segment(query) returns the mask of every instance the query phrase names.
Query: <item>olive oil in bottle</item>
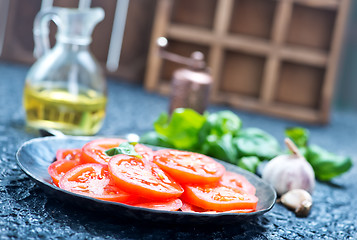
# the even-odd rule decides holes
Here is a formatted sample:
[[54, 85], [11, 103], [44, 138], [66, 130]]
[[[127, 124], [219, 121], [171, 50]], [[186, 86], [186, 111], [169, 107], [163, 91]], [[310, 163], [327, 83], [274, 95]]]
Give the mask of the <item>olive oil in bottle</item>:
[[[99, 130], [105, 117], [106, 95], [106, 80], [101, 66], [91, 52], [89, 46], [92, 40], [91, 35], [96, 24], [103, 20], [105, 14], [103, 8], [91, 8], [79, 9], [54, 7], [39, 12], [36, 16], [34, 24], [35, 55], [39, 58], [31, 67], [26, 77], [23, 102], [26, 113], [27, 127], [34, 128], [55, 129], [69, 135], [95, 135]], [[46, 37], [49, 30], [48, 27], [51, 20], [57, 24], [56, 43], [51, 49], [46, 42]]]
[[24, 106], [27, 118], [26, 120], [29, 127], [36, 128], [41, 128], [56, 129], [66, 134], [75, 135], [92, 135], [98, 132], [102, 125], [105, 115], [106, 97], [93, 90], [87, 90], [81, 91], [77, 94], [71, 94], [67, 89], [61, 88], [55, 88], [51, 89], [38, 87], [34, 88], [26, 84], [24, 91]]

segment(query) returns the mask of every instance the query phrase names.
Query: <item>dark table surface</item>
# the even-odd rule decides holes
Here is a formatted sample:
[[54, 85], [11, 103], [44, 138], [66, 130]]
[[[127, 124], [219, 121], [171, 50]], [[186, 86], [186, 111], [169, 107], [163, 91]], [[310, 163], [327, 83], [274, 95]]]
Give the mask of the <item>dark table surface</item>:
[[[189, 226], [153, 225], [144, 222], [136, 223], [128, 223], [114, 216], [106, 216], [76, 207], [67, 202], [62, 202], [48, 196], [37, 184], [21, 171], [15, 160], [15, 153], [22, 143], [39, 135], [25, 131], [24, 120], [24, 113], [22, 107], [22, 92], [28, 67], [5, 63], [0, 63], [0, 225], [0, 239], [37, 239], [41, 238], [86, 239], [357, 239], [357, 167], [355, 166], [347, 173], [329, 183], [318, 182], [313, 194], [314, 204], [310, 215], [306, 218], [299, 218], [279, 204], [276, 204], [272, 210], [264, 215], [248, 221], [226, 226]], [[162, 111], [166, 111], [168, 107], [168, 98], [146, 92], [141, 86], [131, 85], [109, 80], [109, 96], [108, 111], [104, 126], [98, 134], [103, 135], [110, 135], [121, 134], [130, 132], [141, 133], [152, 129], [152, 123]], [[307, 127], [311, 132], [311, 142], [320, 145], [337, 154], [348, 155], [353, 158], [356, 166], [357, 152], [357, 113], [333, 110], [331, 124], [324, 126], [311, 126], [298, 123], [250, 113], [243, 112], [220, 106], [211, 106], [208, 110], [212, 112], [224, 109], [231, 109], [240, 116], [245, 127], [259, 127], [274, 135], [282, 144], [284, 127], [299, 125]]]

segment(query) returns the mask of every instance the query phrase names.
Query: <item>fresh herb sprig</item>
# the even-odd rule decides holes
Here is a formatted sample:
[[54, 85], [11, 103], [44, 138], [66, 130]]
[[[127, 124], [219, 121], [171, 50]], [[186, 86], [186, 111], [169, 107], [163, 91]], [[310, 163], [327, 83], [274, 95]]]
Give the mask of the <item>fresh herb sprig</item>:
[[123, 154], [131, 156], [134, 156], [139, 158], [142, 159], [142, 156], [137, 153], [135, 149], [136, 142], [123, 142], [125, 143], [121, 143], [118, 147], [115, 147], [105, 151], [105, 154], [109, 156], [115, 156], [113, 155]]
[[345, 172], [346, 172], [352, 167], [353, 163], [351, 157], [341, 156], [337, 155], [326, 150], [314, 144], [310, 145], [309, 142], [309, 132], [307, 129], [299, 127], [293, 127], [285, 129], [285, 135], [293, 140], [296, 145], [298, 146], [300, 151], [311, 165], [314, 170], [316, 178], [322, 181], [328, 181], [335, 177], [340, 175]]
[[[152, 145], [198, 152], [232, 163], [252, 172], [256, 171], [257, 167], [262, 161], [269, 160], [282, 153], [281, 149], [277, 140], [271, 135], [261, 129], [255, 128], [248, 128], [242, 129], [242, 123], [239, 117], [231, 111], [222, 111], [210, 114], [206, 113], [202, 115], [191, 109], [178, 108], [169, 116], [165, 113], [161, 114], [154, 124], [155, 131], [145, 134], [141, 137], [140, 142]], [[303, 155], [312, 166], [314, 170], [317, 179], [327, 181], [349, 170], [352, 166], [352, 161], [350, 157], [338, 156], [314, 145], [309, 145], [309, 130], [299, 127], [286, 128], [285, 135], [294, 141]]]

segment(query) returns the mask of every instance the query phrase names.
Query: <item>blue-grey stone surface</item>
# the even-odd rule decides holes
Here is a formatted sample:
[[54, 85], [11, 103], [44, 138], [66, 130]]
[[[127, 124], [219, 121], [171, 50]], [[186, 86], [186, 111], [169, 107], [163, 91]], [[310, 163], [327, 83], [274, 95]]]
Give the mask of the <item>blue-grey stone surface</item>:
[[[38, 136], [25, 130], [24, 123], [24, 113], [22, 107], [22, 92], [28, 67], [0, 62], [0, 239], [357, 239], [357, 167], [355, 166], [347, 173], [335, 179], [329, 183], [318, 182], [313, 195], [314, 203], [311, 213], [308, 218], [299, 218], [279, 204], [276, 204], [272, 210], [264, 215], [250, 221], [226, 226], [191, 226], [151, 225], [147, 223], [128, 223], [113, 216], [106, 216], [76, 207], [67, 202], [61, 202], [49, 196], [16, 165], [15, 152], [25, 141]], [[168, 110], [168, 99], [153, 93], [146, 92], [142, 86], [131, 85], [109, 80], [108, 92], [109, 96], [108, 113], [100, 135], [112, 135], [130, 132], [142, 133], [152, 129], [152, 123], [161, 112]], [[228, 107], [216, 106], [210, 106], [209, 111], [216, 111], [224, 109], [231, 109], [243, 119], [244, 127], [258, 127], [267, 131], [283, 142], [283, 132], [285, 127], [299, 125], [307, 127], [311, 132], [311, 142], [319, 145], [337, 154], [348, 155], [353, 158], [356, 166], [357, 152], [357, 113], [351, 112], [333, 111], [330, 124], [325, 126], [303, 125], [295, 122], [234, 110]]]

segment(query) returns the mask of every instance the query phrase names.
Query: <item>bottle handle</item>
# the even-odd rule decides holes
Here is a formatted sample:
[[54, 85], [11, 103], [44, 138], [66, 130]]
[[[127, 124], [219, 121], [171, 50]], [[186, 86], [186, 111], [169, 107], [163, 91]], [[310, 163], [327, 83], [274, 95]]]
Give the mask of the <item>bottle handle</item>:
[[56, 8], [54, 7], [52, 8], [44, 11], [40, 11], [36, 16], [34, 22], [33, 32], [34, 36], [34, 55], [37, 59], [43, 55], [48, 52], [50, 48], [49, 35], [49, 22], [52, 21], [58, 26], [59, 22], [58, 12]]

